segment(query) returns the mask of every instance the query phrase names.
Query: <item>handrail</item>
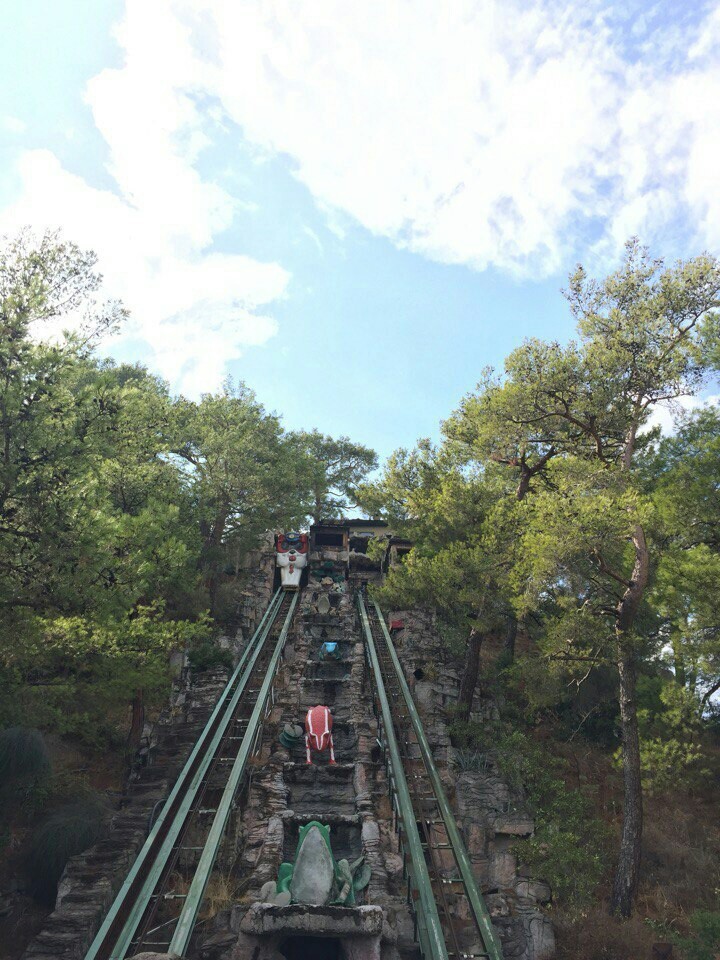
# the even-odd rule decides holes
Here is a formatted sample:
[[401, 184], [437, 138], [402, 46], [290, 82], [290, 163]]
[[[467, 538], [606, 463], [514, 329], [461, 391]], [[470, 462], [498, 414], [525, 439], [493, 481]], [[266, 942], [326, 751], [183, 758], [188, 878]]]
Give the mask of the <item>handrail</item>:
[[382, 715], [382, 719], [401, 820], [409, 848], [411, 877], [418, 896], [420, 907], [419, 928], [421, 949], [425, 960], [449, 960], [444, 935], [435, 900], [407, 783], [394, 730], [391, 710], [387, 696], [377, 653], [363, 598], [358, 592], [357, 603], [364, 631]]
[[[127, 950], [164, 865], [172, 850], [186, 815], [226, 730], [283, 600], [282, 592], [279, 588], [273, 596], [258, 626], [177, 779], [163, 808], [113, 902], [86, 955], [84, 960], [122, 960]], [[121, 921], [121, 911], [128, 901], [131, 905], [128, 915], [114, 940], [109, 939]], [[153, 858], [146, 879], [141, 879], [142, 870]], [[165, 833], [166, 821], [170, 821]]]
[[283, 650], [300, 594], [295, 592], [284, 624], [276, 644], [245, 733], [204, 846], [200, 859], [168, 949], [170, 955], [184, 956], [191, 937], [230, 814], [233, 800], [240, 781], [244, 773], [261, 720], [261, 714], [265, 708], [275, 677], [276, 668]]
[[487, 909], [474, 877], [469, 856], [448, 801], [423, 728], [422, 723], [380, 608], [376, 601], [372, 600], [408, 711], [423, 761], [431, 781], [433, 790], [466, 891], [477, 926], [483, 939], [483, 946], [491, 960], [503, 960], [502, 951]]

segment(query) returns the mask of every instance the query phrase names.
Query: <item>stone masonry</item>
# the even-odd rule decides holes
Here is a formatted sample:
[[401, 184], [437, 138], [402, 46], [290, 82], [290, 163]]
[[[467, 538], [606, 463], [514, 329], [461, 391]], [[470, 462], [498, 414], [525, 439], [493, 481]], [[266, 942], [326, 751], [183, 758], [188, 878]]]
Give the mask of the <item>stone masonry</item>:
[[[411, 916], [407, 906], [384, 769], [376, 745], [377, 727], [373, 712], [364, 654], [352, 598], [346, 583], [329, 577], [311, 580], [304, 592], [275, 686], [275, 705], [266, 725], [257, 771], [252, 779], [242, 811], [242, 824], [233, 843], [237, 852], [234, 874], [246, 880], [237, 903], [231, 910], [217, 915], [205, 933], [197, 937], [195, 949], [201, 960], [280, 960], [292, 939], [319, 934], [329, 937], [328, 915], [346, 960], [389, 960], [416, 955]], [[352, 859], [364, 855], [371, 869], [371, 879], [356, 908], [279, 908], [257, 902], [262, 884], [276, 878], [282, 860], [293, 860], [299, 827], [314, 819], [330, 826], [334, 856]], [[328, 766], [327, 756], [315, 756], [313, 766], [307, 766], [302, 742], [291, 750], [281, 745], [277, 736], [285, 722], [301, 723], [307, 709], [318, 704], [331, 706], [337, 766]], [[320, 661], [318, 654], [323, 641], [339, 643], [340, 659]]]
[[[499, 935], [506, 960], [550, 960], [556, 953], [551, 921], [540, 907], [551, 899], [547, 885], [523, 876], [512, 848], [514, 840], [533, 834], [534, 824], [521, 795], [512, 791], [492, 764], [479, 771], [459, 771], [452, 762], [455, 752], [450, 742], [447, 722], [448, 710], [456, 700], [459, 687], [459, 664], [449, 653], [438, 634], [433, 615], [420, 610], [392, 611], [389, 618], [403, 622], [405, 628], [395, 634], [395, 646], [423, 720], [424, 728], [448, 796], [458, 815], [479, 886], [484, 895]], [[498, 712], [492, 701], [484, 701], [473, 716], [475, 720], [490, 719]]]
[[176, 686], [171, 704], [153, 727], [149, 747], [134, 765], [118, 810], [113, 813], [103, 839], [85, 852], [69, 861], [60, 882], [54, 911], [48, 918], [43, 929], [30, 944], [23, 955], [23, 960], [82, 960], [113, 899], [145, 840], [156, 804], [167, 796], [183, 764], [205, 724], [227, 680], [224, 668], [204, 672], [193, 678], [188, 675]]

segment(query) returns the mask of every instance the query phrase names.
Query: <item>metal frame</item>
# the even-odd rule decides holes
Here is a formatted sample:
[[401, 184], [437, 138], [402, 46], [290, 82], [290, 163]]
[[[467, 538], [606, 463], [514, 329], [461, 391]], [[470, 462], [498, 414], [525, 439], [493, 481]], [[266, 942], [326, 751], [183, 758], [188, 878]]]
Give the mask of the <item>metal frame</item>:
[[277, 666], [285, 644], [300, 592], [294, 594], [286, 619], [276, 644], [244, 736], [208, 835], [172, 939], [167, 952], [171, 954], [184, 955], [190, 940], [231, 811], [233, 800], [259, 732], [267, 702], [271, 692]]
[[378, 655], [362, 595], [357, 593], [357, 604], [365, 635], [366, 643], [381, 711], [386, 747], [390, 756], [392, 785], [394, 789], [396, 802], [408, 848], [410, 860], [408, 876], [412, 904], [416, 893], [420, 908], [415, 907], [421, 950], [426, 960], [449, 960], [443, 931], [435, 900], [407, 783], [394, 730], [391, 708], [387, 697]]
[[[278, 589], [273, 596], [226, 687], [176, 781], [140, 852], [123, 883], [86, 955], [84, 960], [122, 960], [129, 946], [179, 834], [204, 778], [213, 760], [283, 601], [283, 591]], [[122, 913], [127, 907], [129, 912], [122, 924]]]
[[477, 926], [482, 936], [484, 948], [491, 960], [503, 960], [501, 947], [491, 921], [490, 916], [474, 877], [469, 856], [446, 795], [427, 740], [417, 708], [415, 704], [380, 608], [376, 601], [372, 601], [407, 708], [424, 765], [429, 776], [435, 796], [453, 852]]

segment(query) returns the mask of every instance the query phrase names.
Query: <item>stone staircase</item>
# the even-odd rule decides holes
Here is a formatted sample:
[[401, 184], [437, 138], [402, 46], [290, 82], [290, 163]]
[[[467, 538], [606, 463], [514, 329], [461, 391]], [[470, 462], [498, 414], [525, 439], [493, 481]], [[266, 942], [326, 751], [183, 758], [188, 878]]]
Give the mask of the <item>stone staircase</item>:
[[[238, 852], [233, 872], [248, 882], [238, 903], [212, 920], [196, 937], [191, 955], [207, 960], [229, 960], [246, 956], [277, 957], [277, 949], [288, 959], [298, 951], [298, 937], [312, 939], [329, 920], [326, 908], [285, 908], [277, 915], [257, 902], [262, 885], [276, 878], [281, 862], [294, 860], [299, 828], [314, 819], [329, 826], [334, 856], [352, 861], [364, 855], [371, 870], [371, 879], [354, 908], [330, 908], [338, 928], [338, 938], [348, 955], [348, 930], [359, 924], [353, 938], [352, 955], [359, 957], [382, 949], [383, 957], [416, 958], [417, 952], [392, 817], [386, 773], [376, 746], [377, 730], [359, 625], [350, 592], [334, 584], [330, 613], [318, 613], [318, 600], [328, 586], [312, 580], [304, 593], [276, 687], [274, 710], [266, 725], [260, 762], [238, 817], [241, 827], [235, 838]], [[304, 741], [289, 749], [281, 745], [277, 737], [285, 722], [302, 723], [308, 709], [319, 704], [332, 708], [336, 766], [330, 766], [328, 753], [313, 754], [313, 766], [306, 765]], [[338, 643], [339, 660], [318, 658], [322, 641]], [[376, 934], [374, 915], [381, 906], [383, 920]]]
[[70, 860], [61, 879], [54, 911], [47, 919], [42, 930], [31, 942], [23, 954], [23, 960], [82, 960], [106, 912], [145, 840], [156, 805], [166, 797], [227, 681], [225, 669], [213, 669], [194, 676], [188, 675], [175, 691], [171, 704], [154, 726], [150, 743], [141, 760], [135, 763], [119, 806], [110, 819], [104, 838], [82, 854]]

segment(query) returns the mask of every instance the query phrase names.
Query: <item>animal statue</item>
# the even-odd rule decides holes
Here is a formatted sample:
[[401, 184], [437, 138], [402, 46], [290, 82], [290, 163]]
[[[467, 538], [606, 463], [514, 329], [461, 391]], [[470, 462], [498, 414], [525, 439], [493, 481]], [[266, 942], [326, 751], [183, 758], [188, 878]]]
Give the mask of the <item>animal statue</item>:
[[277, 534], [275, 538], [276, 552], [276, 564], [280, 568], [281, 584], [285, 590], [299, 590], [303, 569], [307, 566], [308, 556], [308, 534], [299, 534], [295, 532], [290, 532], [285, 534]]
[[332, 736], [333, 717], [328, 706], [318, 705], [309, 709], [305, 718], [305, 725], [306, 763], [312, 766], [311, 749], [320, 752], [329, 748], [330, 758], [329, 763], [335, 765], [334, 746]]
[[372, 874], [363, 856], [351, 863], [347, 859], [335, 860], [330, 842], [330, 827], [316, 821], [312, 821], [300, 828], [294, 861], [281, 863], [277, 882], [269, 880], [261, 889], [261, 901], [279, 906], [295, 903], [320, 906], [329, 904], [349, 906], [356, 904], [356, 894], [367, 886]]
[[322, 661], [328, 658], [339, 660], [341, 655], [339, 645], [337, 642], [328, 641], [324, 641], [319, 650], [319, 659]]

